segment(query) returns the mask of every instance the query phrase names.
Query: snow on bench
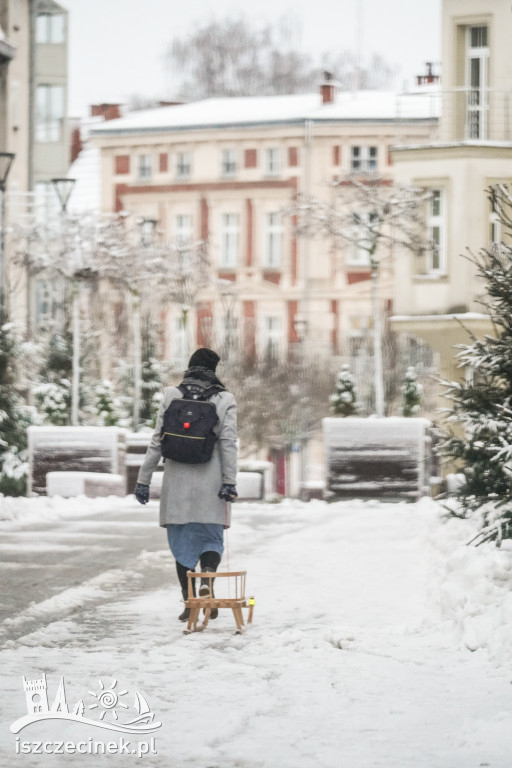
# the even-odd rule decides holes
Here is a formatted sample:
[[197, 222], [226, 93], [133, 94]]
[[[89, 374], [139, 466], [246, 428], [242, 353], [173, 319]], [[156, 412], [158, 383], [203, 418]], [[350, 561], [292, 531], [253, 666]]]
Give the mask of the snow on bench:
[[51, 496], [71, 497], [83, 495], [91, 498], [109, 496], [125, 496], [125, 479], [122, 475], [109, 473], [56, 471], [47, 473], [46, 478], [46, 495]]
[[329, 499], [348, 497], [396, 497], [414, 500], [430, 492], [431, 452], [430, 422], [426, 419], [393, 417], [389, 418], [329, 418], [323, 419], [323, 427], [325, 454], [326, 486], [325, 497]]
[[46, 475], [51, 472], [82, 472], [115, 474], [125, 476], [126, 430], [115, 427], [84, 427], [30, 426], [28, 431], [29, 472], [28, 483], [28, 495], [46, 493]]

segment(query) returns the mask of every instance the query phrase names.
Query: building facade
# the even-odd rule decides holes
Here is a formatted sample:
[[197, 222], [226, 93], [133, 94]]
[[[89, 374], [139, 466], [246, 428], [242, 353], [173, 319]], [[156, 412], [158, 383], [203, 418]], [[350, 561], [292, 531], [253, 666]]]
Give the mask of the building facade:
[[509, 182], [512, 177], [512, 65], [508, 42], [512, 26], [512, 12], [506, 0], [443, 0], [442, 17], [442, 109], [437, 142], [428, 144], [393, 148], [395, 178], [400, 182], [422, 186], [433, 192], [426, 214], [427, 227], [434, 246], [423, 258], [403, 257], [394, 277], [394, 329], [419, 337], [438, 352], [441, 374], [453, 380], [461, 376], [455, 357], [454, 344], [469, 342], [468, 330], [479, 336], [493, 331], [479, 301], [484, 287], [475, 278], [475, 267], [465, 256], [470, 252], [476, 253], [499, 237], [488, 192], [490, 185]]
[[[15, 153], [15, 157], [7, 181], [7, 236], [11, 225], [29, 220], [36, 216], [44, 217], [57, 203], [51, 183], [52, 178], [66, 177], [69, 166], [69, 135], [67, 115], [68, 47], [68, 12], [53, 0], [0, 0], [0, 137], [0, 151]], [[6, 271], [11, 310], [14, 319], [28, 325], [42, 287], [35, 284], [28, 286], [24, 277], [9, 269], [10, 241], [6, 236]]]
[[[286, 216], [300, 194], [333, 202], [332, 181], [347, 176], [376, 172], [387, 178], [393, 177], [390, 147], [399, 141], [416, 145], [430, 141], [437, 130], [436, 103], [427, 88], [418, 94], [400, 95], [382, 92], [337, 93], [333, 81], [326, 81], [317, 94], [269, 97], [217, 99], [160, 108], [105, 123], [91, 131], [91, 139], [101, 150], [102, 207], [105, 212], [122, 210], [157, 222], [166, 239], [182, 241], [208, 240], [214, 280], [201, 293], [192, 311], [195, 343], [204, 344], [226, 339], [226, 327], [235, 328], [245, 350], [283, 355], [300, 340], [300, 322], [305, 323], [309, 350], [329, 355], [344, 353], [351, 337], [357, 338], [370, 323], [370, 270], [367, 257], [356, 249], [335, 247], [330, 237], [298, 237], [293, 213]], [[185, 345], [180, 309], [170, 304], [165, 313], [164, 356], [182, 363]], [[391, 264], [383, 264], [379, 291], [383, 308], [391, 296]]]

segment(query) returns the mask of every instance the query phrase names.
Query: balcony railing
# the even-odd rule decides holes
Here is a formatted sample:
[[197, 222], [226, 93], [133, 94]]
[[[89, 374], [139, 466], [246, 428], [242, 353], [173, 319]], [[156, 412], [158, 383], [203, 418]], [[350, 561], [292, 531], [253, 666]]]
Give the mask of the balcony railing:
[[397, 97], [397, 121], [404, 124], [412, 118], [432, 118], [433, 122], [432, 141], [444, 143], [473, 142], [512, 142], [512, 91], [507, 91], [484, 88], [459, 87], [449, 90], [431, 90], [427, 88], [410, 94], [402, 94]]

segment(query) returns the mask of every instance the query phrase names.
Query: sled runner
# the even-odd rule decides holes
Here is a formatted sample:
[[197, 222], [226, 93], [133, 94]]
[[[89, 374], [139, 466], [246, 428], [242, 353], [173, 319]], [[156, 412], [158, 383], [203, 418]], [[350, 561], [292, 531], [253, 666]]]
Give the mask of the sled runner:
[[[190, 609], [190, 616], [185, 634], [204, 630], [208, 624], [212, 609], [228, 608], [232, 609], [237, 628], [237, 634], [241, 634], [245, 628], [242, 608], [248, 608], [247, 624], [252, 623], [253, 613], [255, 601], [253, 597], [245, 598], [246, 571], [226, 572], [200, 572], [188, 571], [188, 596], [185, 602], [186, 607]], [[213, 581], [219, 579], [228, 579], [228, 597], [213, 597]], [[209, 588], [209, 596], [194, 597], [193, 579], [201, 579], [207, 581]], [[204, 620], [198, 625], [201, 609], [204, 609]]]

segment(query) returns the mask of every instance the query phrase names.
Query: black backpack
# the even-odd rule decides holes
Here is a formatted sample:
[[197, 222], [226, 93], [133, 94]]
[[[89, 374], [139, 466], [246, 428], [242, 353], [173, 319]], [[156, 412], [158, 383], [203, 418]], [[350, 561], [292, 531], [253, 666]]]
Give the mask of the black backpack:
[[213, 431], [219, 419], [215, 405], [208, 401], [210, 397], [220, 390], [216, 385], [194, 395], [190, 398], [188, 390], [180, 385], [179, 389], [184, 394], [183, 398], [177, 398], [172, 401], [164, 413], [160, 439], [163, 458], [186, 464], [196, 464], [208, 462], [211, 458], [217, 437]]

